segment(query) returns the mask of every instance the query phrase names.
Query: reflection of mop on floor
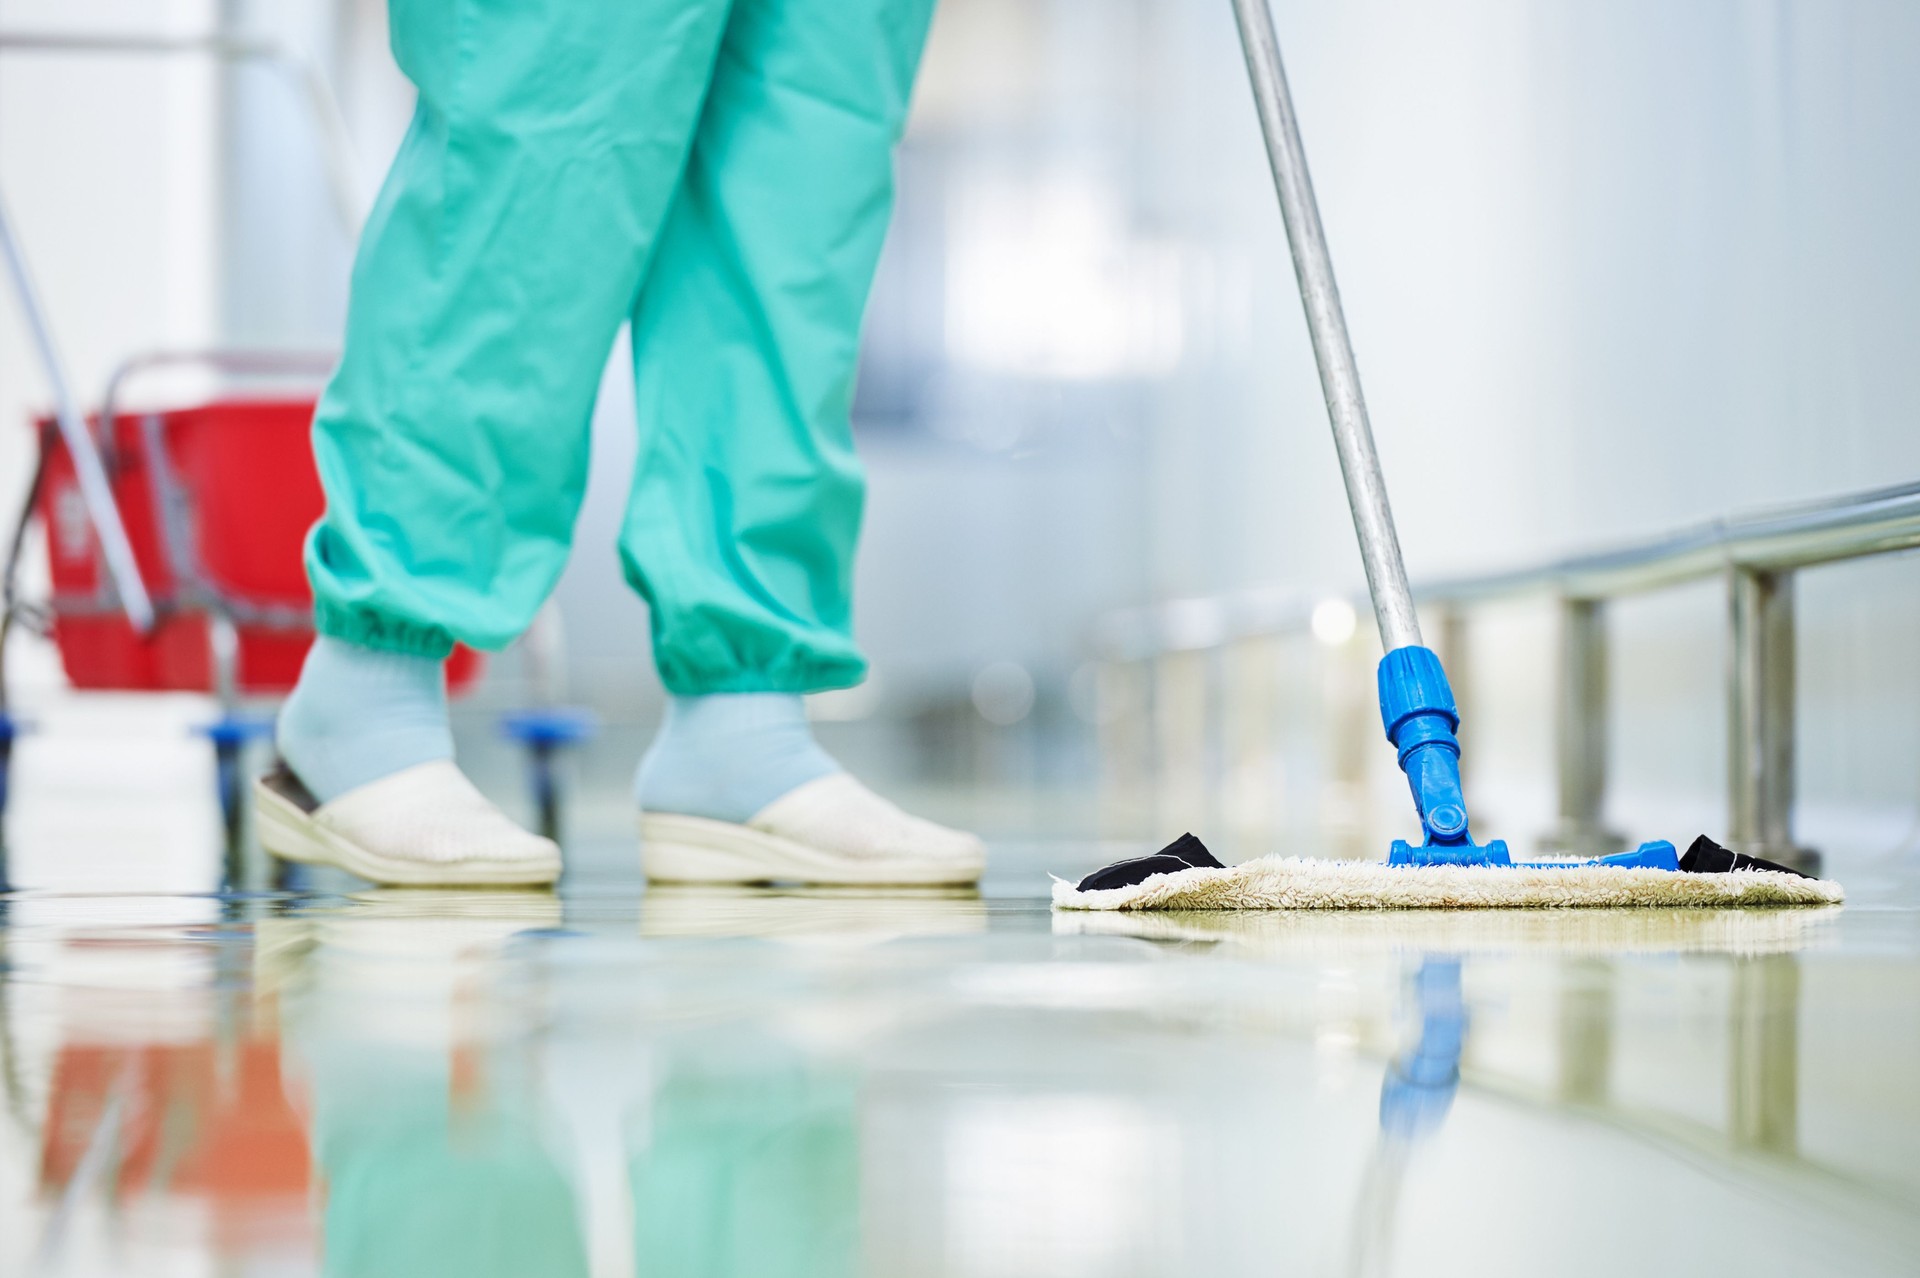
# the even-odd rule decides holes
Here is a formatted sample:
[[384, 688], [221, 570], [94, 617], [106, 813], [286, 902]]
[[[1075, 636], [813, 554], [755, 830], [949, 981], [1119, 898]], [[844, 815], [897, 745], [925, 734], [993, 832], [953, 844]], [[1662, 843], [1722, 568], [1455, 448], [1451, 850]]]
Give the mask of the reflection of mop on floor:
[[1129, 936], [1159, 942], [1213, 942], [1253, 957], [1340, 957], [1402, 953], [1604, 955], [1687, 953], [1713, 953], [1744, 957], [1795, 952], [1827, 943], [1840, 906], [1787, 910], [1735, 911], [1714, 909], [1486, 910], [1455, 912], [1391, 912], [1170, 910], [1156, 911], [1058, 911], [1052, 926], [1056, 934]]
[[417, 1046], [443, 1048], [466, 1018], [478, 1020], [487, 984], [517, 936], [547, 932], [563, 923], [561, 899], [544, 890], [438, 890], [381, 888], [329, 899], [323, 907], [294, 909], [260, 918], [254, 925], [252, 984], [256, 995], [301, 1000], [303, 1007]]
[[1393, 1233], [1402, 1186], [1415, 1146], [1435, 1132], [1447, 1116], [1459, 1084], [1461, 1055], [1467, 1027], [1459, 958], [1425, 958], [1413, 979], [1421, 1023], [1419, 1040], [1412, 1050], [1389, 1061], [1382, 1084], [1378, 1139], [1363, 1174], [1354, 1219], [1350, 1274], [1362, 1278], [1391, 1272]]

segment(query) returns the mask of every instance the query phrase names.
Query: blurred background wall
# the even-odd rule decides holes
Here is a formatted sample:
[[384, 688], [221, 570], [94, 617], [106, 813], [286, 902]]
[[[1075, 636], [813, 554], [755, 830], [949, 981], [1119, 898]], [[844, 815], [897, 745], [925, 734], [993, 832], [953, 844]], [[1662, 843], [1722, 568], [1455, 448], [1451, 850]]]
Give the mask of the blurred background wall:
[[[1454, 0], [1361, 0], [1336, 6], [1278, 0], [1276, 14], [1411, 570], [1423, 578], [1531, 562], [1749, 507], [1920, 478], [1920, 257], [1911, 244], [1920, 191], [1920, 9], [1892, 0]], [[890, 785], [947, 791], [959, 817], [1028, 831], [1098, 825], [1095, 683], [1086, 665], [1094, 619], [1118, 605], [1261, 585], [1306, 598], [1351, 592], [1360, 575], [1228, 5], [1222, 0], [943, 0], [900, 162], [899, 211], [870, 311], [856, 422], [873, 485], [857, 608], [875, 679], [818, 707], [831, 745]], [[206, 343], [335, 344], [351, 244], [330, 214], [310, 121], [284, 79], [196, 62], [10, 56], [0, 67], [0, 171], [83, 389], [131, 350]], [[1920, 784], [1920, 574], [1906, 558], [1808, 574], [1802, 588], [1802, 788], [1809, 836], [1885, 852], [1907, 841]], [[1703, 586], [1620, 610], [1615, 805], [1635, 829], [1658, 819], [1718, 827], [1723, 708], [1720, 591]], [[559, 598], [573, 699], [595, 707], [609, 729], [581, 766], [608, 813], [659, 705], [640, 606], [621, 585], [611, 543], [635, 441], [624, 356], [615, 353], [595, 420], [596, 471]], [[0, 0], [0, 27], [249, 31], [306, 51], [326, 69], [355, 138], [360, 180], [370, 194], [405, 125], [410, 98], [387, 53], [381, 0]], [[1549, 612], [1506, 608], [1476, 632], [1475, 780], [1517, 837], [1550, 818]], [[10, 307], [0, 310], [0, 423], [19, 423], [45, 396]], [[508, 777], [485, 715], [522, 694], [511, 655], [473, 710], [463, 750]], [[1311, 794], [1323, 724], [1303, 716], [1304, 742], [1261, 779], [1279, 796]], [[0, 489], [11, 499], [25, 482], [25, 431], [0, 428]], [[23, 647], [15, 677], [52, 690], [53, 663]], [[1202, 824], [1174, 803], [1142, 818], [1150, 831]], [[1303, 801], [1279, 828], [1319, 819]]]

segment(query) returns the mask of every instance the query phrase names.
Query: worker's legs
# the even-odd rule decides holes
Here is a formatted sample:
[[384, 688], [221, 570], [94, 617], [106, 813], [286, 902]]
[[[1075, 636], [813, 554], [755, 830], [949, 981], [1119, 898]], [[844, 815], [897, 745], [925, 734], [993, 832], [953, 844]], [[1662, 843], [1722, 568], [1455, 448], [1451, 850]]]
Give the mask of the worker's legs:
[[309, 561], [322, 633], [369, 647], [443, 658], [456, 639], [493, 651], [522, 632], [561, 571], [585, 479], [589, 419], [602, 368], [638, 286], [684, 164], [727, 8], [725, 0], [578, 0], [565, 4], [483, 0], [397, 0], [392, 9], [395, 55], [421, 91], [416, 117], [365, 232], [355, 273], [345, 355], [318, 413], [314, 440], [329, 509], [310, 542]]
[[471, 1097], [451, 1096], [444, 1048], [436, 1052], [360, 1044], [361, 1056], [348, 1059], [335, 1043], [328, 1059], [313, 1070], [314, 1157], [325, 1188], [322, 1211], [324, 1274], [350, 1278], [566, 1278], [589, 1273], [574, 1192], [552, 1157], [535, 1116], [510, 1086], [526, 1079], [495, 1079], [492, 1091]]
[[[316, 421], [316, 450], [330, 505], [308, 548], [323, 639], [282, 721], [280, 744], [295, 777], [261, 799], [280, 854], [328, 859], [324, 844], [416, 821], [399, 858], [459, 862], [444, 882], [558, 864], [551, 845], [516, 844], [501, 816], [450, 769], [434, 666], [454, 640], [498, 648], [523, 628], [560, 569], [583, 481], [587, 419], [599, 366], [621, 315], [632, 305], [643, 451], [622, 544], [629, 575], [653, 606], [661, 675], [681, 701], [641, 777], [649, 810], [733, 826], [779, 808], [778, 832], [814, 843], [841, 841], [872, 878], [879, 853], [911, 853], [905, 879], [948, 882], [978, 874], [978, 841], [904, 816], [844, 776], [807, 733], [799, 693], [857, 683], [865, 667], [851, 640], [849, 586], [862, 489], [847, 422], [860, 317], [890, 210], [890, 160], [933, 0], [603, 0], [587, 6], [462, 6], [456, 22], [451, 0], [405, 0], [395, 8], [395, 49], [421, 89], [421, 109], [366, 236], [356, 274], [347, 355]], [[456, 831], [441, 816], [457, 809], [473, 819]]]
[[538, 1094], [539, 1068], [521, 1039], [483, 1032], [469, 1019], [499, 991], [490, 982], [517, 933], [560, 926], [562, 906], [549, 895], [515, 892], [409, 897], [375, 892], [362, 896], [355, 911], [261, 920], [259, 980], [273, 984], [283, 1072], [311, 1118], [307, 1130], [316, 1177], [323, 1274], [347, 1278], [583, 1278], [589, 1273], [577, 1193], [554, 1156]]
[[621, 540], [625, 571], [652, 607], [655, 658], [668, 691], [678, 696], [731, 692], [803, 693], [857, 684], [866, 668], [851, 636], [850, 590], [864, 486], [848, 427], [861, 318], [892, 207], [892, 149], [900, 134], [933, 0], [736, 0], [686, 173], [632, 319], [642, 445]]
[[522, 631], [561, 571], [584, 482], [591, 406], [616, 330], [626, 318], [682, 170], [726, 18], [727, 0], [579, 0], [566, 4], [481, 0], [393, 0], [391, 42], [400, 65], [420, 89], [416, 114], [363, 236], [354, 272], [345, 355], [316, 415], [314, 449], [329, 503], [307, 546], [321, 640], [282, 722], [281, 746], [295, 772], [320, 801], [449, 753], [438, 665], [455, 641], [498, 650]]
[[732, 862], [704, 857], [687, 840], [740, 840], [747, 824], [859, 861], [852, 873], [876, 873], [874, 855], [906, 855], [902, 875], [949, 882], [978, 875], [978, 841], [905, 816], [853, 782], [812, 742], [799, 695], [858, 684], [866, 667], [851, 635], [851, 582], [864, 490], [849, 423], [861, 319], [892, 209], [892, 151], [900, 135], [934, 0], [736, 0], [682, 185], [632, 317], [641, 449], [620, 544], [627, 575], [650, 603], [656, 664], [675, 703], [637, 778], [650, 872], [669, 877], [809, 877], [806, 867], [757, 863], [749, 846]]

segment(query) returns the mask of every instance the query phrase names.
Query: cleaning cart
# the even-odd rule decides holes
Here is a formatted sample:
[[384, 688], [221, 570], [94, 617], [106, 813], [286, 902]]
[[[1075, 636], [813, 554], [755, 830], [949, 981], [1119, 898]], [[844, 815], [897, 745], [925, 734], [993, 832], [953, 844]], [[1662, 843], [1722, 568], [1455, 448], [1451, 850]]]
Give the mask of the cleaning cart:
[[[0, 671], [7, 641], [17, 627], [49, 635], [70, 681], [81, 690], [210, 692], [220, 708], [205, 734], [214, 751], [224, 834], [223, 887], [245, 885], [243, 765], [247, 745], [271, 732], [270, 717], [243, 712], [243, 698], [274, 698], [291, 690], [313, 638], [312, 600], [303, 565], [304, 536], [325, 508], [308, 438], [319, 386], [336, 361], [334, 352], [236, 349], [155, 353], [128, 360], [114, 372], [91, 416], [78, 407], [12, 220], [0, 202], [0, 252], [45, 376], [53, 410], [37, 422], [37, 465], [0, 573]], [[201, 56], [263, 63], [290, 79], [311, 111], [335, 207], [348, 234], [355, 232], [363, 202], [352, 188], [350, 150], [338, 109], [313, 64], [276, 45], [221, 36], [173, 37], [0, 33], [0, 52], [52, 52], [123, 56]], [[551, 677], [533, 680], [540, 705], [505, 716], [503, 731], [526, 747], [542, 829], [551, 834], [559, 824], [556, 752], [589, 734], [591, 718], [558, 705]], [[137, 383], [159, 371], [196, 373], [246, 388], [159, 411], [128, 411]], [[45, 528], [52, 590], [46, 601], [31, 604], [19, 595], [19, 563], [28, 526], [36, 518]], [[0, 816], [4, 815], [13, 742], [21, 730], [0, 677]], [[447, 664], [449, 691], [456, 695], [479, 679], [480, 654], [457, 647]], [[558, 662], [535, 635], [530, 664], [552, 677]], [[4, 840], [0, 840], [0, 892], [7, 888]]]
[[[292, 689], [313, 636], [312, 602], [301, 559], [304, 537], [325, 506], [307, 439], [316, 399], [312, 393], [220, 394], [182, 408], [129, 412], [120, 408], [136, 377], [160, 369], [195, 369], [243, 378], [319, 378], [333, 364], [330, 354], [287, 351], [211, 351], [155, 355], [126, 362], [113, 377], [96, 414], [63, 431], [61, 410], [34, 423], [39, 443], [34, 479], [16, 525], [4, 572], [4, 615], [0, 615], [0, 662], [12, 630], [23, 625], [48, 635], [74, 688], [86, 690], [202, 692], [217, 698], [218, 714], [203, 730], [215, 754], [228, 887], [244, 880], [244, 759], [247, 745], [271, 732], [271, 718], [243, 710], [244, 700], [282, 696]], [[27, 527], [35, 519], [44, 527], [52, 593], [38, 605], [20, 599], [17, 570]], [[446, 666], [450, 694], [470, 688], [483, 670], [480, 654], [458, 647]], [[0, 738], [10, 745], [19, 728], [11, 714], [0, 710]], [[16, 245], [0, 212], [0, 237]]]

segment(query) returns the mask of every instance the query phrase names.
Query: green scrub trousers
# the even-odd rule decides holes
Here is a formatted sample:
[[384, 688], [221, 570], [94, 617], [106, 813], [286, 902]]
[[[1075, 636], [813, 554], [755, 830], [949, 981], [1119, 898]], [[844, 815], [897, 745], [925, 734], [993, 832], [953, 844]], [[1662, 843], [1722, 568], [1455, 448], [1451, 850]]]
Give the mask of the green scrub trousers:
[[495, 651], [522, 632], [560, 575], [585, 485], [591, 409], [619, 325], [631, 321], [641, 445], [619, 543], [626, 577], [650, 604], [656, 664], [670, 692], [813, 691], [857, 684], [866, 666], [851, 637], [851, 568], [864, 490], [848, 427], [860, 321], [892, 205], [891, 150], [900, 135], [934, 0], [390, 0], [392, 50], [419, 92], [416, 112], [363, 236], [354, 268], [344, 357], [317, 410], [313, 441], [328, 506], [306, 549], [320, 632], [361, 646], [440, 657], [457, 641]]

